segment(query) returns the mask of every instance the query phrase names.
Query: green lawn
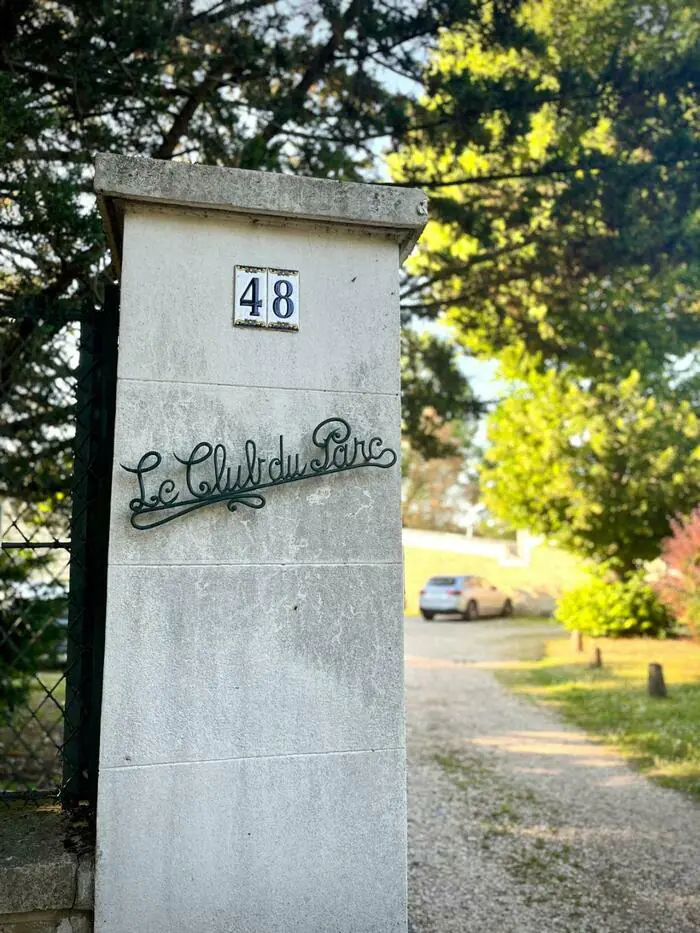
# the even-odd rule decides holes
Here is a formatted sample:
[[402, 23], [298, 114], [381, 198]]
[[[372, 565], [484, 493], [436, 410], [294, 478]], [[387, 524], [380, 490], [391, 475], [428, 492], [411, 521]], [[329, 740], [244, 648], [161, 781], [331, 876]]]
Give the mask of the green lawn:
[[63, 712], [65, 705], [65, 681], [59, 672], [38, 672], [33, 682], [25, 703], [20, 703], [12, 716], [4, 709], [0, 718], [0, 791], [14, 791], [55, 789], [60, 783], [62, 770], [61, 754], [59, 748], [63, 740]]
[[[553, 707], [567, 718], [607, 743], [615, 745], [645, 773], [662, 784], [688, 792], [700, 799], [700, 645], [685, 639], [658, 641], [646, 639], [614, 640], [606, 639], [586, 640], [584, 654], [577, 654], [568, 640], [558, 638], [546, 643], [543, 657], [538, 661], [521, 661], [497, 672], [499, 678], [517, 692]], [[647, 668], [650, 662], [662, 663], [669, 694], [668, 699], [652, 699], [646, 693]], [[598, 671], [587, 667], [595, 645], [601, 648], [604, 667]]]
[[544, 545], [533, 550], [531, 562], [528, 566], [520, 567], [502, 566], [496, 559], [453, 552], [411, 547], [404, 547], [406, 611], [407, 615], [417, 615], [420, 590], [432, 575], [473, 574], [485, 577], [495, 585], [509, 593], [519, 589], [533, 594], [546, 593], [556, 596], [586, 579], [578, 560], [567, 553], [556, 548]]

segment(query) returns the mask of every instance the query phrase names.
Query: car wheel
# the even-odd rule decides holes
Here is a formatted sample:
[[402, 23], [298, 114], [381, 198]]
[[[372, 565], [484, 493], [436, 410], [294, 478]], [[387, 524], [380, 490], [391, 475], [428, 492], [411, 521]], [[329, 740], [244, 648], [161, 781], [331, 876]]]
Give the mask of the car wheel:
[[424, 620], [431, 621], [434, 617], [435, 613], [423, 610], [421, 610], [421, 614]]
[[502, 610], [501, 615], [506, 618], [512, 617], [514, 612], [513, 605], [510, 599], [507, 599], [504, 604]]
[[475, 600], [470, 600], [462, 617], [467, 621], [471, 621], [476, 620], [479, 618], [478, 606]]

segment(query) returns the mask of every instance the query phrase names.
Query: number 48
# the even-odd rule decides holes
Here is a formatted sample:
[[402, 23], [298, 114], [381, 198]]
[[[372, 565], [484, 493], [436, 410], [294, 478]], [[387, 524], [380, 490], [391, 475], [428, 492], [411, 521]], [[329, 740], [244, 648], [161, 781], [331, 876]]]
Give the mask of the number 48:
[[234, 324], [282, 329], [299, 330], [299, 271], [273, 269], [245, 266], [237, 266], [235, 270], [234, 305]]

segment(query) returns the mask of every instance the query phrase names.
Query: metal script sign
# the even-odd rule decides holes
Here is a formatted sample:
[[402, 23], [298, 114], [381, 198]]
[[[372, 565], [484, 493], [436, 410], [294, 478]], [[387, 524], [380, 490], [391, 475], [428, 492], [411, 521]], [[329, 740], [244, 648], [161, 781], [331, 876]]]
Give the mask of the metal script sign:
[[194, 446], [189, 456], [183, 458], [174, 453], [176, 460], [184, 466], [184, 486], [171, 478], [161, 478], [156, 492], [147, 493], [146, 485], [158, 480], [150, 476], [162, 463], [162, 454], [152, 450], [144, 454], [134, 468], [121, 464], [123, 469], [136, 475], [140, 495], [130, 501], [131, 523], [136, 530], [144, 530], [165, 524], [195, 510], [218, 503], [225, 503], [229, 511], [236, 511], [239, 504], [258, 509], [265, 507], [266, 501], [260, 490], [366, 467], [389, 468], [397, 462], [397, 453], [384, 445], [380, 437], [361, 439], [355, 436], [349, 423], [340, 417], [325, 419], [312, 432], [312, 443], [319, 451], [319, 456], [303, 462], [299, 453], [286, 453], [283, 434], [279, 436], [279, 446], [272, 457], [260, 457], [255, 441], [248, 439], [243, 446], [243, 460], [230, 466], [225, 445], [200, 442]]

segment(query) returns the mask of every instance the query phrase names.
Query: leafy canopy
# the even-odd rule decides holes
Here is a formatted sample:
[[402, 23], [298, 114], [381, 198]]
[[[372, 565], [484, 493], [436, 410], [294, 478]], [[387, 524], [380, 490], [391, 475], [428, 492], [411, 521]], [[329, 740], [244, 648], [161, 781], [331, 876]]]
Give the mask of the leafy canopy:
[[515, 345], [541, 360], [596, 379], [638, 370], [648, 380], [661, 375], [668, 362], [694, 348], [700, 337], [698, 251], [700, 247], [700, 9], [696, 3], [664, 0], [528, 0], [514, 15], [516, 27], [485, 44], [484, 33], [495, 14], [491, 3], [483, 6], [481, 25], [473, 22], [445, 32], [428, 62], [425, 93], [419, 108], [421, 125], [390, 161], [395, 179], [432, 188], [432, 221], [410, 266], [418, 279], [407, 283], [405, 299], [414, 314], [447, 318], [470, 350], [489, 357]]
[[[410, 99], [422, 70], [426, 48], [441, 30], [476, 17], [482, 0], [416, 0], [409, 4], [330, 0], [283, 4], [263, 0], [0, 0], [0, 425], [34, 416], [25, 400], [45, 378], [32, 356], [43, 353], [50, 371], [53, 334], [16, 321], [24, 308], [66, 300], [85, 308], [100, 302], [106, 278], [106, 252], [91, 190], [94, 153], [113, 152], [352, 180], [377, 176], [378, 139], [403, 136], [411, 118]], [[54, 423], [65, 423], [69, 411], [53, 408]], [[0, 449], [9, 450], [14, 440], [0, 430]], [[410, 394], [407, 389], [407, 424], [415, 424]], [[457, 405], [443, 395], [438, 407]], [[50, 391], [42, 385], [38, 393], [45, 399]], [[432, 388], [442, 389], [438, 375]]]
[[553, 372], [540, 373], [533, 365], [523, 384], [501, 403], [489, 422], [489, 445], [481, 478], [485, 502], [494, 513], [516, 526], [546, 535], [575, 553], [603, 562], [626, 577], [643, 561], [656, 558], [672, 517], [700, 499], [700, 422], [691, 401], [670, 391], [657, 398], [644, 389], [637, 372], [616, 384], [602, 383], [585, 388]]
[[[696, 352], [700, 335], [700, 7], [678, 0], [527, 0], [513, 13], [512, 28], [496, 31], [494, 7], [485, 3], [480, 20], [444, 32], [428, 61], [425, 93], [416, 110], [419, 126], [390, 161], [396, 180], [422, 184], [432, 190], [432, 222], [410, 264], [415, 277], [404, 286], [405, 307], [415, 315], [435, 317], [452, 324], [458, 338], [473, 354], [501, 358], [514, 389], [491, 418], [490, 447], [481, 477], [485, 500], [492, 512], [516, 526], [546, 534], [577, 553], [604, 562], [628, 579], [641, 560], [657, 556], [671, 517], [696, 505], [699, 491]], [[483, 40], [493, 22], [492, 42]]]
[[46, 291], [55, 296], [80, 288], [93, 295], [95, 265], [103, 254], [99, 223], [89, 193], [95, 152], [113, 152], [346, 179], [360, 178], [376, 161], [373, 139], [402, 130], [407, 120], [408, 95], [386, 85], [389, 72], [415, 70], [419, 47], [473, 4], [451, 0], [413, 3], [409, 8], [351, 0], [315, 0], [302, 4], [253, 0], [246, 2], [175, 0], [6, 0], [0, 3], [0, 225], [3, 277], [0, 300], [6, 303], [23, 290]]

